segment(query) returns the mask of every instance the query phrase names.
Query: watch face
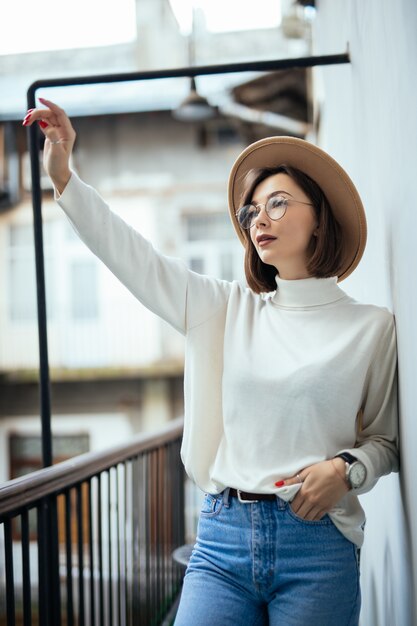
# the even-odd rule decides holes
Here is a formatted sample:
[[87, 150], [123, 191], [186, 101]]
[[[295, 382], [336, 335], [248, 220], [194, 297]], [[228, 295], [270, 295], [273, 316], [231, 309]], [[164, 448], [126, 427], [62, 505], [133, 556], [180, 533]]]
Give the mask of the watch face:
[[366, 469], [362, 462], [357, 461], [351, 465], [349, 473], [349, 479], [351, 484], [353, 488], [357, 488], [361, 486], [364, 482], [366, 477]]

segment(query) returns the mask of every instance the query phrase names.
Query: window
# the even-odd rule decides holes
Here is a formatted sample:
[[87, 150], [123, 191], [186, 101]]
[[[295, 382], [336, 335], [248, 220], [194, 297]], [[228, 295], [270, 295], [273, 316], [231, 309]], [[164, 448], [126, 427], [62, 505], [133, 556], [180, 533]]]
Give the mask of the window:
[[[24, 475], [42, 468], [42, 443], [40, 435], [35, 435], [11, 434], [9, 440], [10, 462], [10, 479]], [[53, 441], [54, 463], [60, 462], [67, 459], [89, 451], [89, 434], [77, 434], [71, 435], [53, 436]]]
[[231, 232], [232, 227], [228, 215], [217, 213], [205, 214], [190, 215], [186, 217], [186, 236], [188, 241], [198, 241], [210, 239], [214, 240], [227, 240], [233, 238], [233, 231]]
[[235, 234], [228, 215], [224, 213], [204, 213], [202, 214], [192, 214], [184, 216], [185, 236], [185, 257], [190, 268], [196, 272], [231, 281], [236, 279], [240, 281], [243, 277], [243, 249]]
[[97, 277], [97, 266], [94, 260], [86, 259], [81, 259], [72, 262], [71, 269], [71, 311], [73, 320], [86, 320], [97, 319], [98, 315], [98, 300]]
[[[33, 224], [12, 224], [9, 229], [8, 263], [9, 287], [8, 299], [9, 307], [9, 319], [14, 322], [31, 322], [35, 320], [37, 315], [35, 259], [34, 253], [33, 230]], [[44, 243], [45, 275], [47, 295], [47, 314], [49, 318], [53, 318], [54, 312], [54, 292], [52, 287], [54, 278], [54, 265], [51, 261], [52, 223], [45, 223], [43, 227]]]

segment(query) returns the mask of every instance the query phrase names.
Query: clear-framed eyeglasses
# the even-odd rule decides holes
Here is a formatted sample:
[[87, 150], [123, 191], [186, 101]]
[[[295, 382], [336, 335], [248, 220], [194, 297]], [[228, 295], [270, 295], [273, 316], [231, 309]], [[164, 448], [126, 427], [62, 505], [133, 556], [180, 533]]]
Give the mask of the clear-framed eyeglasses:
[[286, 212], [289, 204], [294, 203], [298, 203], [313, 206], [312, 203], [309, 203], [296, 200], [292, 198], [288, 198], [278, 193], [271, 195], [265, 204], [256, 204], [250, 203], [240, 208], [236, 214], [239, 224], [244, 229], [250, 229], [255, 223], [255, 221], [259, 214], [263, 205], [266, 212], [270, 219], [276, 221], [282, 219]]

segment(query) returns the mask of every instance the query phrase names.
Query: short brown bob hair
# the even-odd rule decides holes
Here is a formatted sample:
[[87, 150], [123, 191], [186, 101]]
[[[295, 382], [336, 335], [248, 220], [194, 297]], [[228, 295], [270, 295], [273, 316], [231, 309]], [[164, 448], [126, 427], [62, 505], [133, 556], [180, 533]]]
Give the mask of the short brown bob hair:
[[[240, 206], [250, 203], [256, 186], [270, 176], [280, 173], [284, 173], [291, 177], [297, 185], [301, 188], [311, 201], [318, 221], [318, 234], [311, 239], [311, 254], [307, 264], [307, 270], [312, 277], [324, 278], [338, 275], [341, 269], [342, 235], [342, 229], [334, 216], [329, 203], [324, 193], [317, 183], [306, 174], [297, 168], [284, 164], [271, 168], [258, 168], [249, 170], [245, 178], [243, 190], [240, 200]], [[279, 273], [275, 267], [262, 262], [251, 239], [249, 230], [242, 229], [246, 240], [244, 265], [247, 282], [250, 288], [257, 293], [274, 291], [276, 287], [275, 276]]]

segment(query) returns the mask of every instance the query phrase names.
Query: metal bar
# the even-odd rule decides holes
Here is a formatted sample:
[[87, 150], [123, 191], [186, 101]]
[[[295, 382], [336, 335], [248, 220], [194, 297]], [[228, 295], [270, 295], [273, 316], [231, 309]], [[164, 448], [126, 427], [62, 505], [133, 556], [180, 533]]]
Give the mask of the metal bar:
[[123, 621], [122, 616], [121, 598], [122, 594], [122, 583], [121, 550], [120, 508], [120, 500], [119, 502], [120, 493], [119, 486], [121, 467], [117, 465], [115, 469], [116, 477], [115, 508], [116, 518], [117, 556], [117, 578], [117, 606], [116, 613], [119, 626], [122, 626]]
[[[40, 182], [39, 149], [39, 140], [37, 123], [28, 128], [28, 142], [30, 150], [30, 155], [32, 186], [32, 196], [36, 277], [38, 328], [39, 356], [39, 377], [40, 409], [42, 433], [42, 449], [43, 467], [52, 466], [52, 442], [50, 386], [47, 339], [47, 324], [45, 279], [43, 245], [42, 217], [41, 208], [42, 196]], [[35, 106], [34, 94], [28, 92], [28, 109]]]
[[168, 577], [169, 571], [168, 555], [169, 545], [169, 527], [168, 522], [169, 516], [169, 512], [167, 504], [168, 502], [168, 497], [167, 472], [168, 450], [168, 446], [165, 446], [163, 450], [163, 461], [162, 484], [162, 502], [161, 506], [162, 514], [163, 556], [163, 572], [162, 576], [164, 599], [165, 607], [170, 599], [169, 581]]
[[29, 548], [30, 544], [29, 531], [29, 517], [28, 512], [25, 508], [21, 515], [21, 536], [22, 558], [22, 572], [23, 594], [23, 626], [31, 626], [32, 622], [31, 593], [30, 564], [30, 555]]
[[85, 626], [85, 615], [84, 592], [84, 567], [83, 544], [83, 514], [82, 491], [82, 484], [78, 484], [76, 488], [77, 500], [77, 532], [78, 554], [78, 593], [79, 597], [78, 610], [78, 622], [79, 626]]
[[176, 462], [175, 453], [175, 447], [170, 444], [170, 465], [171, 469], [170, 474], [170, 493], [175, 495], [170, 496], [171, 526], [170, 538], [171, 538], [170, 562], [171, 570], [171, 592], [177, 591], [177, 569], [172, 557], [173, 550], [177, 547], [175, 531], [176, 529], [175, 525], [176, 517], [176, 493], [175, 488], [176, 484], [175, 479], [175, 460]]
[[129, 525], [127, 496], [128, 492], [128, 463], [127, 461], [123, 463], [124, 472], [122, 488], [123, 492], [123, 507], [121, 513], [123, 521], [122, 526], [123, 537], [122, 542], [122, 553], [123, 557], [122, 564], [122, 572], [124, 584], [123, 601], [123, 621], [120, 622], [124, 626], [129, 626], [129, 610], [128, 606], [129, 590], [129, 573], [128, 550], [128, 529]]
[[[185, 519], [184, 515], [185, 503], [185, 477], [182, 464], [178, 465], [178, 460], [180, 457], [180, 444], [176, 443], [174, 448], [175, 452], [174, 457], [177, 461], [174, 474], [175, 482], [174, 492], [177, 496], [177, 500], [175, 504], [175, 547], [182, 546], [185, 542]], [[182, 568], [177, 564], [175, 564], [176, 576], [176, 580], [178, 587], [182, 582], [184, 573]]]
[[149, 562], [149, 541], [146, 539], [148, 527], [147, 521], [148, 509], [145, 493], [146, 493], [146, 464], [147, 454], [142, 454], [136, 459], [135, 468], [134, 484], [133, 487], [135, 491], [135, 532], [134, 541], [135, 545], [137, 562], [136, 566], [137, 570], [136, 575], [138, 582], [138, 598], [139, 616], [140, 624], [150, 624], [148, 596], [149, 582], [148, 566]]
[[156, 593], [157, 589], [156, 570], [157, 544], [157, 518], [156, 511], [157, 499], [156, 488], [157, 484], [156, 480], [157, 476], [157, 451], [150, 452], [151, 466], [150, 478], [151, 484], [150, 520], [151, 536], [151, 579], [150, 590], [152, 613], [152, 619], [154, 622], [156, 615], [157, 602]]
[[97, 504], [96, 508], [97, 512], [97, 523], [98, 553], [99, 579], [99, 623], [104, 626], [105, 623], [104, 600], [103, 575], [103, 545], [102, 522], [102, 511], [101, 488], [101, 475], [97, 475]]
[[144, 579], [146, 564], [145, 550], [146, 550], [145, 530], [146, 526], [146, 503], [144, 499], [145, 488], [144, 487], [144, 461], [145, 455], [141, 454], [135, 460], [136, 474], [135, 493], [136, 497], [137, 525], [136, 541], [137, 545], [136, 552], [138, 560], [139, 582], [139, 587], [137, 591], [139, 609], [140, 613], [139, 625], [148, 624], [146, 601], [146, 581]]
[[180, 521], [179, 534], [179, 539], [182, 546], [185, 542], [185, 481], [186, 477], [183, 464], [179, 462], [180, 460], [180, 445], [177, 441], [177, 469], [179, 477], [178, 502], [179, 517]]
[[47, 511], [49, 531], [48, 536], [48, 550], [50, 561], [49, 569], [51, 598], [50, 602], [51, 606], [51, 618], [52, 624], [59, 624], [61, 620], [61, 602], [60, 583], [59, 560], [58, 520], [57, 503], [57, 495], [52, 495], [48, 500], [48, 507]]
[[39, 617], [39, 623], [43, 626], [50, 626], [49, 593], [49, 558], [46, 538], [48, 530], [46, 520], [47, 519], [45, 509], [47, 505], [44, 499], [39, 504], [37, 508], [38, 548], [38, 570], [39, 574], [38, 595]]
[[125, 503], [124, 518], [126, 522], [124, 526], [124, 543], [125, 565], [125, 614], [126, 626], [133, 626], [132, 609], [132, 565], [131, 567], [133, 548], [131, 518], [130, 512], [132, 504], [132, 495], [133, 491], [132, 484], [132, 460], [125, 462], [125, 480], [124, 485]]
[[7, 626], [15, 626], [15, 598], [14, 577], [13, 554], [12, 522], [13, 521], [7, 518], [4, 522], [5, 559], [6, 587], [6, 600]]
[[146, 591], [147, 599], [147, 604], [149, 612], [149, 624], [153, 618], [153, 560], [154, 556], [153, 535], [153, 523], [152, 506], [154, 489], [153, 486], [153, 453], [151, 451], [146, 455], [147, 459], [147, 485], [148, 489], [147, 498], [147, 504], [146, 508], [147, 512], [147, 527], [148, 535], [147, 544], [149, 557], [147, 560], [147, 587]]
[[72, 537], [71, 520], [72, 516], [71, 499], [71, 491], [69, 490], [65, 492], [65, 532], [66, 554], [66, 590], [67, 626], [74, 626], [73, 588], [72, 567]]
[[163, 505], [162, 505], [164, 525], [164, 575], [165, 597], [171, 600], [170, 569], [170, 555], [171, 551], [170, 530], [171, 508], [169, 498], [169, 469], [170, 471], [169, 462], [170, 458], [169, 454], [170, 450], [169, 445], [164, 446], [164, 458], [163, 487]]
[[92, 480], [90, 479], [87, 484], [88, 484], [88, 534], [89, 548], [90, 590], [90, 625], [95, 626], [95, 594], [94, 561], [94, 549], [93, 527], [92, 504]]
[[145, 464], [144, 466], [145, 488], [145, 498], [144, 496], [146, 519], [145, 526], [146, 538], [145, 542], [146, 556], [146, 615], [147, 624], [151, 622], [151, 599], [150, 595], [151, 577], [151, 565], [150, 563], [152, 554], [151, 551], [151, 525], [150, 521], [151, 517], [151, 497], [152, 497], [150, 464], [151, 460], [151, 454], [149, 451], [144, 457]]
[[172, 576], [173, 572], [171, 555], [174, 548], [172, 538], [172, 519], [173, 521], [172, 510], [173, 505], [172, 498], [172, 482], [170, 479], [172, 475], [171, 459], [172, 447], [168, 443], [167, 448], [167, 454], [165, 478], [165, 497], [164, 510], [166, 511], [166, 515], [167, 551], [166, 560], [167, 558], [167, 588], [170, 599], [173, 593], [173, 580]]
[[163, 539], [163, 521], [161, 496], [163, 495], [163, 491], [161, 487], [162, 464], [161, 459], [161, 448], [155, 452], [155, 482], [156, 488], [154, 498], [156, 503], [155, 512], [155, 566], [155, 575], [156, 579], [155, 584], [155, 595], [156, 617], [161, 618], [161, 609], [164, 610], [164, 590], [162, 576], [162, 569]]
[[159, 502], [159, 496], [158, 492], [159, 484], [159, 449], [153, 452], [154, 458], [154, 496], [153, 500], [154, 512], [154, 574], [155, 581], [154, 586], [154, 620], [158, 619], [160, 611], [160, 542], [160, 523]]
[[156, 433], [142, 433], [134, 438], [130, 444], [117, 446], [105, 451], [87, 453], [52, 466], [9, 481], [0, 486], [0, 516], [6, 515], [31, 504], [52, 493], [62, 491], [94, 476], [118, 463], [148, 450], [156, 449], [168, 441], [180, 439], [183, 431], [183, 418], [178, 418], [169, 422]]
[[112, 479], [112, 470], [111, 467], [108, 471], [108, 541], [108, 622], [109, 626], [113, 626], [113, 595], [112, 572], [112, 502], [112, 491], [111, 487]]
[[161, 610], [162, 599], [161, 596], [161, 530], [161, 518], [159, 510], [160, 500], [159, 485], [160, 467], [159, 463], [160, 459], [160, 450], [155, 450], [154, 454], [155, 456], [155, 472], [154, 485], [155, 489], [153, 498], [155, 505], [155, 520], [154, 524], [155, 530], [155, 561], [154, 559], [155, 567], [154, 573], [155, 577], [155, 611], [154, 620], [159, 621]]
[[285, 69], [350, 63], [349, 52], [339, 54], [326, 55], [242, 62], [223, 64], [187, 67], [111, 74], [106, 74], [44, 79], [38, 80], [31, 84], [28, 90], [28, 98], [31, 94], [34, 102], [34, 94], [39, 88], [111, 83], [181, 77], [192, 77], [206, 75], [247, 72], [265, 72]]
[[[178, 509], [177, 497], [178, 489], [178, 473], [175, 466], [176, 458], [176, 446], [171, 446], [171, 460], [172, 468], [171, 489], [175, 496], [175, 501], [172, 506], [172, 543], [173, 549], [183, 544], [180, 543], [177, 538], [178, 516], [177, 508]], [[182, 579], [182, 575], [179, 581], [179, 565], [171, 558], [173, 589], [178, 592]]]
[[144, 607], [141, 601], [142, 597], [142, 590], [140, 582], [140, 532], [139, 521], [140, 509], [139, 496], [140, 492], [139, 481], [139, 458], [135, 457], [132, 461], [131, 505], [131, 525], [132, 531], [131, 535], [132, 573], [131, 596], [131, 607], [132, 623], [137, 624], [146, 623], [146, 616], [143, 622], [143, 615], [142, 611]]

